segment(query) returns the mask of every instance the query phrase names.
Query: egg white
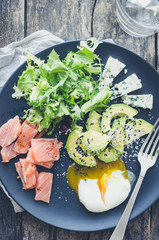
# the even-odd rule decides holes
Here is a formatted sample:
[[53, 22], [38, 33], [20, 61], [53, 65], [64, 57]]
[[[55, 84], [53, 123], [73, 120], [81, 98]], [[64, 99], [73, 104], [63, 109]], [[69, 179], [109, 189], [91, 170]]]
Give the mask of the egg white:
[[97, 182], [97, 179], [84, 179], [86, 180], [81, 179], [78, 188], [78, 194], [80, 202], [90, 211], [93, 212], [103, 212], [113, 208], [121, 204], [128, 196], [131, 189], [131, 187], [130, 183], [128, 179], [124, 178], [122, 171], [116, 170], [118, 171], [113, 171], [108, 180], [108, 186], [105, 192], [104, 198], [104, 202], [102, 199], [101, 193]]

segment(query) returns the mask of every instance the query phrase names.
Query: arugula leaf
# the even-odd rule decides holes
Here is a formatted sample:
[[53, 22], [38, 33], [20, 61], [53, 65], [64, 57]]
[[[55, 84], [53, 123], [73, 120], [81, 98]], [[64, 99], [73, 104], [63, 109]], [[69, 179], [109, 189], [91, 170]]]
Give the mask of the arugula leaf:
[[107, 85], [105, 88], [100, 91], [90, 100], [84, 104], [82, 105], [81, 110], [82, 112], [86, 113], [95, 109], [99, 107], [97, 106], [102, 106], [99, 104], [104, 103], [102, 104], [107, 104], [109, 102], [111, 94], [111, 91], [109, 87]]
[[105, 89], [105, 91], [99, 93], [98, 86], [100, 82], [93, 79], [95, 75], [101, 74], [101, 65], [100, 58], [87, 46], [82, 46], [75, 52], [69, 52], [65, 58], [61, 61], [57, 53], [53, 49], [50, 53], [46, 62], [30, 54], [28, 56], [26, 69], [19, 78], [17, 85], [13, 87], [14, 91], [12, 97], [19, 99], [18, 98], [24, 97], [31, 108], [25, 112], [23, 118], [28, 120], [32, 124], [38, 123], [39, 131], [46, 130], [51, 134], [59, 122], [67, 116], [71, 117], [73, 121], [73, 125], [79, 120], [83, 118], [84, 114], [93, 109], [99, 109], [106, 107], [111, 93], [109, 88]]
[[79, 62], [84, 64], [85, 65], [89, 64], [89, 65], [93, 63], [94, 55], [93, 57], [93, 52], [92, 52], [86, 48], [83, 48], [83, 49], [75, 53], [74, 53], [73, 57], [74, 55], [74, 60], [73, 67], [77, 61], [77, 63]]

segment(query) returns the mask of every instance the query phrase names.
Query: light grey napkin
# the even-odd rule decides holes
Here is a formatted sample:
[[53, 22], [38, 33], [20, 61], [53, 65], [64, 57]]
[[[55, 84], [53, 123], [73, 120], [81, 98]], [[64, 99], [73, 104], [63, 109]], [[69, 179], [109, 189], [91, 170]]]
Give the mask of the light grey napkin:
[[[36, 54], [41, 51], [56, 44], [61, 43], [64, 41], [60, 38], [45, 30], [42, 30], [35, 32], [30, 35], [22, 40], [17, 42], [14, 42], [8, 45], [3, 48], [0, 48], [0, 87], [1, 89], [12, 74], [22, 63], [26, 61], [26, 56], [22, 53], [25, 51], [29, 52], [33, 54]], [[4, 187], [0, 181], [0, 185], [6, 194], [10, 199], [13, 205], [15, 213], [16, 212], [22, 212], [23, 210], [9, 195]]]
[[[29, 53], [36, 54], [41, 51], [56, 44], [64, 42], [62, 39], [49, 32], [45, 30], [42, 30], [35, 32], [25, 38], [24, 39], [17, 42], [14, 42], [8, 45], [3, 48], [0, 48], [0, 87], [1, 89], [12, 74], [22, 63], [26, 61], [27, 57], [24, 53], [24, 51], [31, 52]], [[2, 183], [0, 181], [0, 185], [6, 194], [10, 199], [13, 205], [15, 213], [16, 212], [22, 212], [23, 210], [9, 195]], [[102, 41], [104, 41], [114, 43], [112, 39], [106, 39]]]
[[60, 38], [45, 30], [41, 30], [36, 32], [35, 32], [28, 36], [22, 40], [17, 42], [14, 42], [8, 45], [3, 48], [0, 48], [0, 87], [3, 87], [4, 84], [15, 70], [25, 61], [26, 61], [26, 56], [23, 54], [25, 50], [33, 54], [36, 54], [41, 51], [56, 44], [63, 42], [64, 41]]

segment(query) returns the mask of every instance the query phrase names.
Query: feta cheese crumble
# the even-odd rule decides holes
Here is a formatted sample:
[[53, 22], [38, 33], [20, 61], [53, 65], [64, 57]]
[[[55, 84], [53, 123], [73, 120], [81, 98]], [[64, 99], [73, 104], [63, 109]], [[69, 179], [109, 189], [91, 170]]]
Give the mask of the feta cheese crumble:
[[151, 94], [143, 94], [141, 95], [126, 95], [122, 96], [122, 99], [125, 104], [134, 106], [135, 107], [140, 107], [146, 109], [146, 108], [151, 109], [152, 109], [153, 105], [153, 95]]
[[117, 84], [114, 85], [111, 90], [112, 90], [112, 93], [111, 100], [115, 99], [122, 96], [126, 94], [134, 91], [141, 88], [142, 86], [141, 81], [137, 76], [136, 74], [133, 74], [131, 75], [121, 82]]
[[120, 61], [119, 60], [114, 58], [110, 56], [108, 59], [102, 74], [102, 79], [100, 84], [99, 85], [99, 89], [103, 89], [105, 86], [110, 85], [111, 85], [115, 77], [124, 69], [125, 65], [126, 64], [124, 64]]

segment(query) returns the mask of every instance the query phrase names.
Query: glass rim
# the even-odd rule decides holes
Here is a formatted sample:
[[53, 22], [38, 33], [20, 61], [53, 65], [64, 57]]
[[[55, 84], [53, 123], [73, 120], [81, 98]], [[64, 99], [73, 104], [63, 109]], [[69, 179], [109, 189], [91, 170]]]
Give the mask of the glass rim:
[[118, 6], [118, 7], [127, 18], [137, 25], [141, 27], [153, 30], [159, 30], [159, 26], [154, 27], [152, 26], [145, 27], [145, 25], [141, 24], [138, 23], [138, 22], [128, 15], [124, 8], [122, 7], [121, 0], [116, 0], [116, 2]]

